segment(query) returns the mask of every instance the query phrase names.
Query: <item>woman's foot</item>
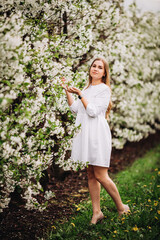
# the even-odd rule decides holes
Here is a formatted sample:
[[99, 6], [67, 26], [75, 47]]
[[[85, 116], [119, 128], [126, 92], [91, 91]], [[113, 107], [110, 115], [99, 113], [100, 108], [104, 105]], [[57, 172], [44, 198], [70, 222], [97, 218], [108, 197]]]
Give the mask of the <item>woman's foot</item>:
[[130, 212], [130, 209], [128, 205], [123, 204], [124, 209], [122, 210], [118, 210], [119, 216], [121, 216], [125, 213], [126, 214]]
[[101, 211], [98, 213], [93, 214], [91, 222], [91, 224], [95, 224], [104, 218], [104, 216], [102, 212]]

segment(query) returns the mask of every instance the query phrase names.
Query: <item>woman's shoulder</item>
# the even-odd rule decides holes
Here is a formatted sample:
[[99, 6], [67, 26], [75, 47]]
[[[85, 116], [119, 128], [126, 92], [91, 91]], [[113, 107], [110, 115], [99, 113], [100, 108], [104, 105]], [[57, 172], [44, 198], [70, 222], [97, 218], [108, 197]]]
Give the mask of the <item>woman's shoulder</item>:
[[110, 91], [110, 87], [104, 83], [99, 84], [99, 87], [96, 89], [99, 91]]
[[96, 89], [96, 96], [100, 96], [104, 95], [108, 94], [106, 95], [111, 95], [111, 90], [109, 86], [104, 83], [100, 84], [98, 85], [100, 85], [99, 88]]
[[101, 84], [100, 84], [103, 90], [104, 89], [110, 89], [108, 85], [104, 83], [103, 83]]

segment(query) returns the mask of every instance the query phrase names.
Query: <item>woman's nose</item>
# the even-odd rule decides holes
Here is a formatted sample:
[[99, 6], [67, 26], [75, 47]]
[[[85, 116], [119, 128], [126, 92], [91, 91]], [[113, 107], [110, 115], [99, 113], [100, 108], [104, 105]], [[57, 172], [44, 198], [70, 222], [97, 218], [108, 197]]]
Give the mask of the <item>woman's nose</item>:
[[98, 68], [99, 67], [95, 67], [94, 71], [95, 69], [97, 72]]

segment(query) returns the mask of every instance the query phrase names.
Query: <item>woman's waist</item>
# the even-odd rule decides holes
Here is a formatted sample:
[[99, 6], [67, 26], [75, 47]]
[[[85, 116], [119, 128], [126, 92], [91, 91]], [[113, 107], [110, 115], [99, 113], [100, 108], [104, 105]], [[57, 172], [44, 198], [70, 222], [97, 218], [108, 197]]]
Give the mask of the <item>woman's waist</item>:
[[76, 121], [76, 125], [79, 125], [80, 123], [82, 124], [86, 124], [94, 122], [98, 124], [99, 121], [102, 121], [107, 123], [107, 119], [105, 118], [105, 114], [100, 114], [95, 117], [91, 117], [86, 113], [77, 113]]

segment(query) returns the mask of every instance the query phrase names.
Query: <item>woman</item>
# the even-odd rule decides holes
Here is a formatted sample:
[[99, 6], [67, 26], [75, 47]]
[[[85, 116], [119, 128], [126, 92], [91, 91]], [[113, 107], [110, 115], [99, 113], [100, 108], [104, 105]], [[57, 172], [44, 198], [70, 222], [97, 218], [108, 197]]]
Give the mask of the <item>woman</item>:
[[[73, 144], [72, 148], [71, 157], [75, 162], [79, 162], [83, 163], [88, 164], [87, 173], [88, 171], [88, 182], [89, 190], [92, 202], [93, 211], [93, 215], [91, 221], [92, 224], [96, 224], [100, 220], [104, 218], [104, 216], [100, 208], [100, 190], [101, 184], [112, 198], [116, 205], [118, 212], [120, 216], [124, 213], [128, 213], [129, 209], [128, 205], [123, 204], [120, 196], [116, 186], [113, 182], [108, 175], [108, 169], [110, 165], [111, 145], [111, 134], [110, 129], [105, 117], [108, 119], [109, 113], [112, 105], [111, 100], [111, 92], [109, 74], [109, 68], [107, 63], [104, 59], [100, 58], [96, 58], [91, 65], [89, 72], [89, 82], [88, 86], [81, 91], [77, 88], [73, 87], [69, 87], [65, 85], [65, 78], [62, 78], [62, 87], [65, 89], [69, 106], [72, 113], [77, 114], [76, 121], [76, 126], [81, 125], [81, 130], [73, 140]], [[70, 93], [77, 94], [79, 99], [74, 101]]]

